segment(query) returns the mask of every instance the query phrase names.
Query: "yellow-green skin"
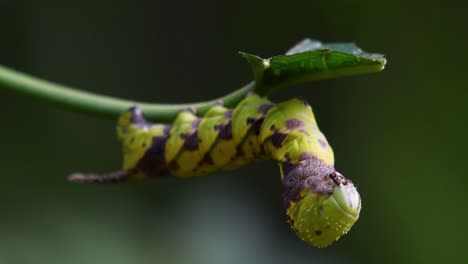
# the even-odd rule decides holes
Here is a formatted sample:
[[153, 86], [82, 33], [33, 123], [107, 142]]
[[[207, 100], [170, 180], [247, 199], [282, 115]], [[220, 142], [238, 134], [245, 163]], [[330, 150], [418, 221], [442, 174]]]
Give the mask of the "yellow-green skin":
[[311, 107], [302, 100], [293, 99], [275, 105], [266, 99], [254, 94], [247, 97], [234, 109], [228, 109], [221, 106], [213, 106], [202, 119], [190, 111], [181, 112], [173, 124], [154, 124], [146, 122], [138, 108], [133, 108], [122, 114], [118, 122], [117, 135], [123, 146], [123, 171], [132, 178], [143, 178], [170, 175], [181, 177], [188, 177], [205, 174], [219, 170], [231, 170], [246, 164], [255, 159], [271, 159], [279, 163], [284, 191], [284, 202], [289, 222], [300, 238], [317, 247], [325, 247], [347, 232], [358, 218], [360, 209], [360, 198], [353, 184], [335, 171], [333, 152], [326, 139], [317, 126]]

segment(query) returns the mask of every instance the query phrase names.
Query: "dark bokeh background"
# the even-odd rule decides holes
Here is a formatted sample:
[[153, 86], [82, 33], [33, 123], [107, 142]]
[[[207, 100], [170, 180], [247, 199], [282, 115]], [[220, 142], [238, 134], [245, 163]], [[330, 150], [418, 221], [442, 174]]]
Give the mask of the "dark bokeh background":
[[259, 162], [239, 170], [186, 180], [167, 178], [155, 181], [109, 186], [80, 185], [67, 183], [64, 176], [73, 171], [108, 171], [120, 167], [120, 148], [114, 137], [114, 122], [65, 111], [0, 91], [0, 109], [3, 114], [0, 133], [0, 263], [372, 263], [445, 263], [453, 260], [466, 261], [466, 241], [468, 217], [466, 188], [467, 140], [467, 59], [466, 8], [456, 5], [456, 1], [343, 1], [339, 4], [332, 1], [189, 1], [185, 3], [178, 1], [0, 0], [0, 63], [54, 81], [109, 95], [155, 102], [186, 102], [210, 99], [230, 92], [251, 80], [250, 68], [236, 52], [240, 50], [258, 54], [266, 57], [279, 54], [304, 37], [311, 37], [325, 41], [355, 41], [365, 50], [387, 54], [388, 64], [383, 73], [314, 83], [281, 91], [273, 97], [278, 101], [295, 95], [305, 97], [312, 103], [320, 126], [335, 150], [337, 168], [357, 184], [363, 200], [362, 215], [349, 234], [327, 249], [313, 248], [298, 239], [287, 224], [281, 204], [281, 191], [278, 170], [272, 162]]

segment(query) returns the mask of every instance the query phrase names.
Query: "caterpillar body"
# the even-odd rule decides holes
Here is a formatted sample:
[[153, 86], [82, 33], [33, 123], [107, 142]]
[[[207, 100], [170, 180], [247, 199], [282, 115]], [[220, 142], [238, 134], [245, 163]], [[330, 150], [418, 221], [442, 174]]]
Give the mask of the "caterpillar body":
[[220, 104], [213, 107], [201, 118], [189, 109], [180, 113], [173, 124], [154, 124], [145, 120], [139, 107], [133, 107], [122, 114], [118, 121], [117, 136], [123, 147], [123, 170], [108, 175], [76, 174], [70, 176], [71, 181], [90, 182], [111, 182], [131, 179], [154, 178], [169, 175], [180, 177], [188, 177], [210, 173], [219, 170], [229, 170], [237, 168], [257, 159], [271, 159], [278, 163], [284, 192], [283, 199], [288, 220], [292, 228], [301, 239], [317, 247], [326, 247], [348, 231], [358, 218], [361, 206], [360, 196], [352, 182], [346, 179], [334, 169], [334, 157], [332, 149], [318, 127], [311, 107], [303, 100], [293, 99], [277, 104], [255, 94], [248, 96], [233, 109], [227, 109]]

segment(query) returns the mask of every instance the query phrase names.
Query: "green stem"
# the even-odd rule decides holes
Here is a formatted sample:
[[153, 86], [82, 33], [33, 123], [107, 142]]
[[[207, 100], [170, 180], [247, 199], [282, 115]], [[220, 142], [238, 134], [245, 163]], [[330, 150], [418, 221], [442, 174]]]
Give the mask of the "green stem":
[[230, 94], [214, 100], [189, 104], [154, 104], [139, 102], [100, 95], [75, 89], [40, 79], [8, 68], [0, 65], [0, 89], [4, 89], [18, 94], [23, 95], [62, 107], [68, 109], [80, 112], [87, 113], [102, 117], [115, 119], [124, 111], [132, 106], [137, 105], [141, 107], [147, 118], [156, 122], [169, 122], [173, 121], [178, 113], [183, 110], [190, 108], [196, 109], [197, 113], [202, 115], [210, 108], [218, 102], [222, 101], [226, 107], [234, 107], [253, 89], [254, 83], [250, 83]]
[[214, 105], [221, 102], [227, 107], [231, 108], [236, 106], [250, 91], [266, 97], [272, 91], [289, 86], [312, 81], [366, 73], [378, 72], [384, 69], [386, 61], [383, 55], [367, 53], [362, 50], [352, 43], [322, 43], [316, 40], [305, 39], [288, 51], [286, 55], [275, 56], [269, 59], [263, 59], [257, 56], [244, 53], [240, 53], [250, 62], [254, 72], [255, 81], [225, 96], [210, 101], [187, 104], [156, 104], [139, 102], [111, 97], [78, 90], [36, 78], [0, 65], [0, 89], [4, 89], [68, 109], [104, 117], [116, 119], [121, 113], [132, 106], [138, 105], [143, 111], [146, 117], [153, 121], [160, 122], [172, 122], [176, 117], [178, 113], [189, 108], [194, 109], [200, 116], [204, 114]]

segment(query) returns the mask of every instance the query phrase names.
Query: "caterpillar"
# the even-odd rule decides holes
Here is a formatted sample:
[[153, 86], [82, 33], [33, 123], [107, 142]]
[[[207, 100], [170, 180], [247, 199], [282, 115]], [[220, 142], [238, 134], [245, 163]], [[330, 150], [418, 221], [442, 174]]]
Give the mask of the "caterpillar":
[[335, 170], [333, 152], [325, 137], [318, 128], [312, 109], [308, 103], [300, 99], [292, 99], [275, 105], [266, 98], [255, 94], [250, 94], [233, 109], [224, 108], [221, 102], [214, 106], [202, 117], [198, 117], [194, 110], [189, 109], [179, 113], [173, 124], [157, 124], [146, 121], [139, 107], [132, 107], [120, 116], [117, 126], [117, 136], [123, 147], [123, 170], [106, 175], [84, 174], [73, 174], [68, 178], [73, 181], [106, 183], [133, 179], [156, 178], [169, 175], [180, 177], [189, 177], [206, 174], [219, 170], [231, 170], [244, 165], [256, 159], [271, 159], [279, 165], [283, 192], [283, 201], [288, 221], [299, 238], [316, 247], [326, 247], [349, 231], [358, 218], [361, 207], [360, 197], [353, 183]]

